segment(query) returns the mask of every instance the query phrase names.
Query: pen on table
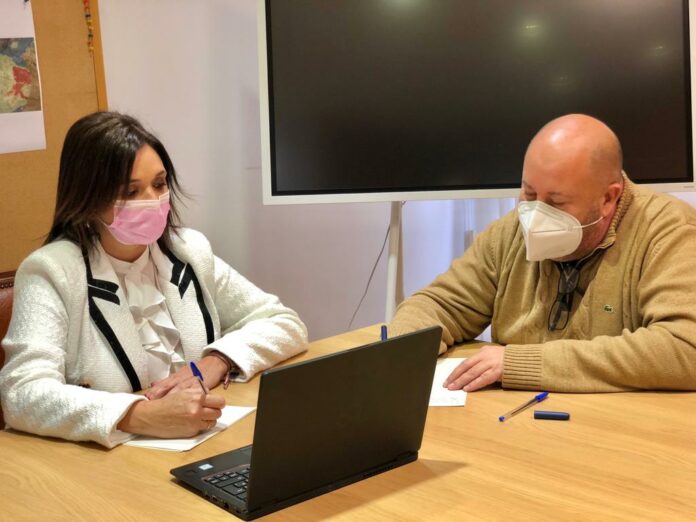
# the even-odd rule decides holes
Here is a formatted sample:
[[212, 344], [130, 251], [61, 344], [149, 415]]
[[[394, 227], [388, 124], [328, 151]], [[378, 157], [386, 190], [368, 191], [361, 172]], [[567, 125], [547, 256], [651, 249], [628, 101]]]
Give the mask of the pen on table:
[[502, 422], [511, 417], [533, 405], [542, 401], [548, 396], [549, 392], [542, 392], [531, 399], [525, 403], [499, 417], [499, 421]]
[[206, 394], [209, 393], [204, 384], [203, 377], [202, 373], [201, 373], [196, 364], [192, 361], [190, 363], [190, 367], [193, 374], [197, 379], [205, 395]]
[[380, 334], [381, 336], [381, 341], [386, 341], [387, 339], [387, 327], [386, 325], [382, 325]]

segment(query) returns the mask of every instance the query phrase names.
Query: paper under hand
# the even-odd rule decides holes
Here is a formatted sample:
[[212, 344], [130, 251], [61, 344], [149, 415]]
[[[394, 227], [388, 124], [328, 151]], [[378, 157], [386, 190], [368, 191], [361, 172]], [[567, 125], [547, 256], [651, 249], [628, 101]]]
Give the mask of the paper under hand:
[[449, 390], [441, 386], [449, 374], [466, 358], [440, 358], [437, 361], [433, 383], [431, 391], [429, 406], [463, 406], [466, 402], [467, 393], [462, 390]]

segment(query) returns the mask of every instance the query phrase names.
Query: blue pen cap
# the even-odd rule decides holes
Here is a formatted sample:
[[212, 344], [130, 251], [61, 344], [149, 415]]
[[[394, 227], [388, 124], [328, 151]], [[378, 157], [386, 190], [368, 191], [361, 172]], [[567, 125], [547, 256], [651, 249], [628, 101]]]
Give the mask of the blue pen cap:
[[566, 412], [551, 411], [547, 411], [535, 410], [534, 413], [534, 419], [545, 420], [560, 420], [564, 421], [569, 420], [570, 414]]

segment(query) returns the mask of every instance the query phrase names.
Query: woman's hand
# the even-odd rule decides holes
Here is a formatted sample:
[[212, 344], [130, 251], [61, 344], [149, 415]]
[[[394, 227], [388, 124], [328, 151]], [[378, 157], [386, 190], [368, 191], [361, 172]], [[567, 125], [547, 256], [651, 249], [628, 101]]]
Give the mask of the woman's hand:
[[[175, 390], [180, 390], [186, 388], [198, 388], [200, 391], [200, 386], [194, 377], [188, 364], [172, 375], [153, 384], [144, 394], [147, 398], [152, 400], [161, 398]], [[204, 383], [207, 389], [211, 389], [218, 385], [225, 376], [228, 368], [226, 364], [220, 358], [213, 356], [205, 356], [197, 364], [204, 378]]]
[[172, 391], [162, 398], [154, 400], [142, 400], [134, 403], [124, 417], [117, 426], [119, 430], [130, 433], [166, 438], [192, 437], [215, 426], [217, 420], [221, 415], [221, 409], [226, 405], [223, 396], [205, 394], [198, 383], [195, 387], [189, 387], [178, 390]]

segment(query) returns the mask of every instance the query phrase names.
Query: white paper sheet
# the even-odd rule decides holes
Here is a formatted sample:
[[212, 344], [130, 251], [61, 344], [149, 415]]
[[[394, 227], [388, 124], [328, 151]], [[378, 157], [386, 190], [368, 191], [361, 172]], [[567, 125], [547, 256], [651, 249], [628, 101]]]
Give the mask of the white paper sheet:
[[232, 406], [227, 406], [222, 410], [222, 414], [213, 428], [194, 437], [185, 439], [163, 439], [152, 437], [138, 436], [125, 443], [126, 445], [144, 448], [165, 450], [170, 451], [187, 451], [191, 449], [237, 422], [255, 410], [255, 407]]
[[467, 393], [462, 390], [456, 390], [452, 391], [442, 387], [442, 384], [449, 375], [465, 358], [439, 358], [437, 362], [430, 398], [429, 406], [463, 406], [466, 402]]

